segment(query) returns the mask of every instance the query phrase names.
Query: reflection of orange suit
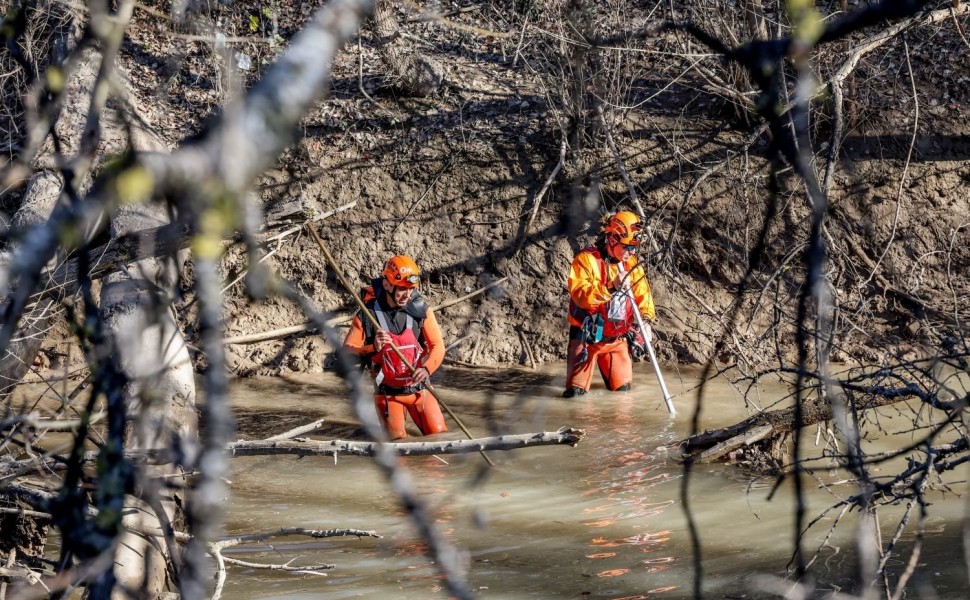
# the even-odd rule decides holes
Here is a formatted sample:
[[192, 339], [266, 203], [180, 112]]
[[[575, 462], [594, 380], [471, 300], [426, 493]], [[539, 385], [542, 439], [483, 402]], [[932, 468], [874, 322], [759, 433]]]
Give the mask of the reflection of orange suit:
[[634, 310], [639, 310], [642, 316], [651, 321], [655, 319], [655, 307], [650, 287], [643, 269], [634, 256], [623, 265], [636, 305], [619, 289], [613, 288], [619, 273], [618, 261], [609, 256], [603, 244], [580, 251], [573, 259], [567, 280], [570, 301], [568, 318], [570, 329], [567, 357], [567, 376], [566, 389], [577, 388], [587, 391], [590, 387], [594, 363], [599, 369], [609, 390], [616, 390], [632, 382], [632, 361], [625, 334], [636, 327]]
[[[409, 325], [422, 348], [422, 353], [414, 367], [424, 367], [432, 375], [442, 363], [445, 352], [441, 331], [432, 309], [428, 307], [421, 296], [415, 292], [405, 307], [392, 308], [387, 303], [383, 292], [376, 298], [373, 290], [383, 290], [380, 278], [364, 291], [364, 304], [373, 313], [380, 312], [387, 325], [387, 331], [394, 336], [401, 335]], [[447, 431], [439, 405], [423, 384], [404, 387], [391, 387], [376, 382], [375, 404], [383, 426], [392, 440], [407, 437], [405, 426], [407, 412], [425, 435]], [[377, 379], [381, 370], [379, 354], [373, 345], [376, 331], [369, 319], [363, 321], [359, 313], [354, 319], [343, 344], [349, 351], [366, 359], [371, 366], [371, 375]]]

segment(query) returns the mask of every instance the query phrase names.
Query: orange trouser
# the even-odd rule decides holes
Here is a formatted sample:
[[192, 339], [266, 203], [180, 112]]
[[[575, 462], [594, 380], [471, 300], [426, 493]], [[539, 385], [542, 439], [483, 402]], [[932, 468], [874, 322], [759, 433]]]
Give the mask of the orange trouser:
[[588, 355], [585, 361], [580, 362], [584, 344], [581, 340], [571, 339], [567, 351], [567, 374], [566, 389], [574, 387], [589, 391], [594, 365], [598, 367], [608, 389], [614, 390], [626, 384], [632, 383], [633, 373], [633, 364], [629, 351], [628, 343], [623, 336], [615, 340], [585, 345]]
[[424, 389], [412, 394], [402, 395], [392, 395], [376, 394], [375, 399], [375, 404], [383, 426], [390, 439], [398, 439], [407, 437], [405, 426], [407, 412], [420, 429], [423, 435], [427, 435], [447, 431], [445, 423], [438, 403], [428, 390]]

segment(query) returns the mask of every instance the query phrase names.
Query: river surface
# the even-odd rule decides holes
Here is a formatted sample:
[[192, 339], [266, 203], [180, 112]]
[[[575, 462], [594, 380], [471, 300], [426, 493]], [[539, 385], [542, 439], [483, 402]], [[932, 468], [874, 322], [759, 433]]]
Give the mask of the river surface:
[[[577, 447], [555, 446], [489, 453], [496, 466], [476, 480], [484, 463], [479, 454], [408, 457], [401, 460], [431, 511], [436, 529], [463, 552], [469, 585], [476, 597], [493, 599], [560, 598], [636, 599], [693, 597], [694, 562], [682, 495], [683, 469], [666, 451], [667, 443], [687, 436], [696, 401], [697, 372], [667, 372], [666, 379], [679, 413], [670, 419], [649, 365], [640, 364], [630, 393], [607, 393], [598, 380], [589, 396], [560, 400], [563, 365], [546, 365], [535, 371], [452, 370], [438, 384], [438, 392], [476, 436], [487, 436], [487, 417], [496, 416], [507, 433], [554, 431], [565, 425], [585, 429], [586, 436]], [[448, 598], [442, 580], [419, 535], [371, 458], [266, 456], [232, 458], [231, 492], [226, 505], [227, 534], [260, 533], [284, 527], [374, 529], [383, 538], [277, 538], [270, 544], [227, 550], [226, 556], [253, 562], [302, 565], [328, 563], [336, 565], [324, 575], [296, 574], [229, 566], [224, 599]], [[731, 465], [698, 465], [690, 473], [687, 502], [700, 537], [704, 598], [779, 597], [765, 591], [772, 581], [786, 591], [784, 580], [793, 549], [794, 497], [788, 482], [774, 490], [774, 480], [753, 478]], [[337, 377], [328, 373], [297, 381], [243, 380], [233, 383], [231, 398], [240, 423], [240, 439], [265, 437], [330, 414], [346, 403]], [[954, 494], [936, 496], [926, 526], [927, 536], [907, 598], [970, 598], [962, 543], [967, 470], [955, 475]], [[823, 546], [811, 569], [821, 591], [834, 592], [852, 584], [856, 514], [850, 513], [826, 542], [833, 517], [828, 517], [810, 531], [803, 546], [809, 559]], [[748, 414], [742, 394], [721, 378], [705, 385], [701, 430], [733, 424]], [[823, 490], [812, 480], [806, 481], [809, 520], [840, 497], [858, 491], [850, 484]], [[766, 408], [788, 393], [788, 385], [766, 383], [747, 398]], [[901, 551], [889, 562], [894, 580], [905, 566], [915, 534], [911, 525], [901, 538]], [[889, 540], [903, 507], [890, 507], [880, 512], [884, 540]], [[451, 431], [431, 439], [463, 439], [460, 429], [446, 416]], [[818, 475], [837, 482], [843, 475], [834, 471]], [[353, 433], [352, 421], [332, 431]], [[315, 432], [312, 439], [332, 439]]]

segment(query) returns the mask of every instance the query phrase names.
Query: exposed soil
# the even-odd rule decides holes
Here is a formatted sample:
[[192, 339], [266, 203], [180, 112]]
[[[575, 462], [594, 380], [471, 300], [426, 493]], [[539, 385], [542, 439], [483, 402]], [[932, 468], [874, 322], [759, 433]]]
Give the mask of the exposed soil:
[[[621, 207], [635, 208], [595, 118], [572, 119], [562, 110], [570, 89], [551, 72], [568, 67], [571, 48], [555, 40], [569, 30], [555, 10], [534, 8], [527, 16], [487, 3], [454, 3], [447, 23], [420, 21], [414, 12], [399, 15], [416, 47], [444, 66], [445, 82], [438, 93], [426, 98], [404, 97], [378, 56], [371, 32], [341, 53], [334, 68], [333, 92], [306, 117], [300, 139], [259, 182], [258, 194], [268, 215], [291, 202], [299, 212], [273, 220], [275, 230], [356, 201], [355, 207], [322, 221], [320, 232], [350, 279], [364, 285], [393, 253], [414, 256], [426, 275], [422, 291], [434, 306], [507, 277], [500, 287], [444, 310], [440, 316], [450, 360], [478, 365], [562, 360], [565, 349], [565, 275], [572, 255], [591, 241], [600, 214]], [[595, 78], [611, 132], [648, 218], [660, 251], [645, 254], [658, 306], [657, 349], [662, 362], [703, 363], [713, 356], [721, 363], [756, 368], [794, 358], [794, 322], [810, 213], [802, 184], [785, 174], [760, 264], [748, 272], [770, 204], [767, 136], [745, 143], [755, 127], [687, 65], [682, 37], [670, 33], [651, 38], [632, 53], [603, 52], [596, 64], [614, 79]], [[970, 55], [952, 19], [912, 30], [907, 40], [917, 94], [914, 102], [903, 40], [896, 39], [862, 60], [847, 92], [846, 139], [828, 197], [831, 207], [825, 238], [831, 252], [825, 271], [838, 305], [836, 360], [865, 362], [922, 356], [960, 335], [960, 324], [970, 318], [963, 299], [970, 293], [970, 193]], [[219, 28], [229, 38], [253, 38], [229, 46], [233, 64], [249, 64], [244, 83], [251, 86], [318, 4], [293, 2], [272, 7], [242, 0], [196, 16], [186, 32], [140, 9], [123, 49], [122, 66], [144, 117], [172, 146], [197, 131], [233, 89], [206, 37]], [[351, 302], [309, 236], [296, 233], [265, 249], [273, 254], [266, 261], [326, 310], [348, 314]], [[239, 376], [321, 371], [330, 348], [315, 335], [293, 335], [277, 340], [229, 346], [230, 368]], [[305, 323], [306, 318], [294, 304], [276, 299], [253, 303], [238, 282], [226, 294], [226, 335], [243, 335]], [[832, 112], [823, 97], [815, 117], [816, 168], [823, 174]], [[654, 18], [629, 8], [614, 15], [596, 13], [590, 26], [608, 32], [619, 14], [630, 30]], [[837, 42], [819, 53], [820, 71], [830, 73], [853, 43]], [[242, 247], [230, 246], [223, 265], [228, 283], [246, 267]], [[568, 158], [540, 202], [537, 197], [559, 162], [562, 123], [570, 133]], [[179, 315], [190, 338], [194, 333], [193, 299], [189, 288]], [[720, 65], [713, 57], [702, 64], [716, 72]]]

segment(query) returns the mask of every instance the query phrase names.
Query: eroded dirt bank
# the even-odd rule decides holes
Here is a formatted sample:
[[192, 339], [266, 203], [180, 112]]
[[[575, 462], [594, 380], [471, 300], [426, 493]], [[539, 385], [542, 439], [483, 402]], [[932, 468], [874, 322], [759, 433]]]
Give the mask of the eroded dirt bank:
[[[315, 225], [350, 279], [364, 286], [391, 253], [411, 253], [427, 273], [423, 293], [436, 306], [501, 280], [500, 286], [441, 311], [449, 358], [474, 365], [560, 360], [565, 351], [565, 273], [573, 253], [590, 242], [599, 217], [604, 211], [642, 206], [657, 246], [645, 253], [659, 310], [657, 351], [665, 362], [732, 364], [753, 370], [794, 358], [794, 324], [801, 285], [810, 211], [802, 183], [783, 172], [778, 195], [770, 194], [767, 134], [753, 135], [757, 119], [739, 119], [736, 106], [711, 89], [700, 71], [686, 69], [682, 38], [669, 33], [652, 38], [635, 51], [603, 52], [591, 74], [588, 100], [599, 97], [605, 118], [570, 113], [570, 78], [554, 73], [575, 59], [572, 49], [549, 36], [568, 29], [552, 9], [525, 17], [487, 5], [450, 14], [448, 21], [420, 22], [409, 13], [398, 14], [419, 49], [442, 65], [443, 84], [435, 94], [422, 98], [405, 97], [379, 57], [371, 30], [338, 57], [331, 96], [306, 117], [300, 139], [260, 181], [257, 193], [269, 222], [268, 238], [319, 214], [353, 205]], [[970, 203], [970, 128], [968, 60], [952, 22], [914, 29], [909, 42], [916, 97], [899, 80], [907, 58], [900, 40], [861, 61], [846, 117], [846, 137], [828, 189], [826, 282], [836, 305], [833, 360], [868, 362], [923, 356], [959, 338], [967, 315]], [[123, 72], [145, 120], [173, 146], [193, 133], [231, 94], [211, 45], [158, 25], [150, 13], [138, 12], [122, 53]], [[350, 300], [305, 232], [295, 232], [265, 245], [266, 262], [327, 310], [349, 315]], [[293, 334], [264, 342], [229, 345], [230, 368], [238, 375], [320, 371], [330, 348], [316, 336]], [[278, 299], [252, 303], [238, 281], [226, 290], [227, 336], [252, 335], [306, 322], [296, 305]], [[233, 60], [250, 59], [245, 81], [251, 84], [310, 13], [310, 5], [286, 4], [275, 9], [275, 44], [239, 42]], [[239, 2], [198, 15], [193, 31], [238, 35], [270, 21], [255, 3]], [[817, 108], [815, 165], [823, 179], [832, 117], [823, 97]], [[190, 339], [197, 333], [189, 263], [178, 317]], [[229, 246], [223, 265], [228, 285], [247, 266], [239, 246]], [[823, 76], [841, 63], [829, 48], [819, 57]], [[619, 27], [614, 15], [599, 15], [595, 28]], [[633, 27], [648, 19], [634, 11], [626, 23]], [[525, 33], [503, 37], [487, 35], [488, 31]], [[636, 198], [622, 179], [629, 173]], [[758, 238], [770, 214], [766, 239]]]

